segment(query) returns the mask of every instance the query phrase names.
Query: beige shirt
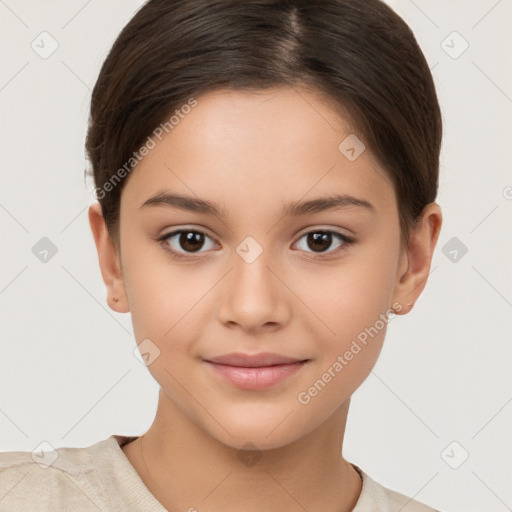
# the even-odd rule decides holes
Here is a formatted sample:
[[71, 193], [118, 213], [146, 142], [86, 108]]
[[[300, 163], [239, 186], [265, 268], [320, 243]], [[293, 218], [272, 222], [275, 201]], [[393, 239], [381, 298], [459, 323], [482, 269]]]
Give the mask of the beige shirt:
[[[30, 452], [20, 451], [0, 453], [0, 512], [100, 512], [165, 512], [166, 510], [147, 488], [121, 449], [124, 444], [137, 438], [132, 436], [114, 435], [85, 448], [59, 448], [52, 452], [45, 452], [40, 459]], [[434, 509], [384, 487], [373, 480], [359, 468], [353, 465], [362, 478], [362, 491], [353, 512], [414, 512], [439, 512]], [[194, 503], [189, 510], [194, 510]]]

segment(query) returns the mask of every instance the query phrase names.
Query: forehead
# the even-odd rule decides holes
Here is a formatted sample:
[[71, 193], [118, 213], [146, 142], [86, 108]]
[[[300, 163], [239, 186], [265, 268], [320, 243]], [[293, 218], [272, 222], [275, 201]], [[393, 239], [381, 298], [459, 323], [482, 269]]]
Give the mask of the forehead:
[[362, 148], [352, 130], [348, 116], [343, 116], [343, 109], [325, 97], [309, 90], [282, 87], [274, 89], [254, 92], [225, 90], [211, 92], [196, 98], [197, 104], [175, 119], [180, 119], [174, 126], [139, 163], [132, 172], [121, 198], [138, 208], [149, 196], [166, 190], [177, 191], [207, 199], [223, 205], [264, 205], [267, 209], [309, 195], [314, 196], [337, 193], [371, 197], [376, 206], [394, 202], [394, 193], [390, 178], [366, 147], [355, 160], [347, 158], [346, 148], [355, 143], [358, 151]]

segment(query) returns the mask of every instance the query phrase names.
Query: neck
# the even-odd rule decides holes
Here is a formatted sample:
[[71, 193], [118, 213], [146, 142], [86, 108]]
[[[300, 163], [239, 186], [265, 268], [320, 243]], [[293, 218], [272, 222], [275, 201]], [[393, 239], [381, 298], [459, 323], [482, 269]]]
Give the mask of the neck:
[[240, 450], [223, 444], [200, 428], [181, 412], [161, 390], [156, 417], [150, 429], [141, 437], [122, 448], [125, 454], [137, 471], [147, 487], [161, 504], [169, 510], [185, 510], [206, 512], [213, 510], [254, 512], [264, 510], [268, 512], [287, 510], [321, 510], [325, 512], [348, 512], [353, 510], [361, 491], [361, 479], [352, 466], [342, 457], [342, 446], [348, 411], [349, 401], [341, 405], [324, 424], [304, 437], [282, 447], [259, 451], [255, 446]]

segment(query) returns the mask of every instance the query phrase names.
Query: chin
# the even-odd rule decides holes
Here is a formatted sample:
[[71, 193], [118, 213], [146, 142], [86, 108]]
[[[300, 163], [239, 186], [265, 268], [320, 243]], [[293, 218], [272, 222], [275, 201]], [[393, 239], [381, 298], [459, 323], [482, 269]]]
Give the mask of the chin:
[[236, 450], [252, 451], [256, 452], [281, 448], [290, 444], [301, 436], [294, 437], [287, 435], [271, 436], [267, 437], [265, 433], [249, 430], [233, 433], [233, 437], [225, 434], [225, 432], [221, 439], [217, 438], [218, 441]]
[[[307, 434], [308, 430], [306, 426], [297, 424], [297, 410], [291, 413], [292, 409], [281, 409], [273, 414], [263, 411], [258, 411], [258, 407], [253, 407], [251, 412], [246, 414], [236, 413], [232, 415], [222, 415], [222, 420], [218, 420], [220, 424], [209, 422], [206, 428], [210, 435], [225, 445], [238, 450], [269, 450], [283, 447], [293, 442]], [[219, 425], [227, 425], [226, 431]]]

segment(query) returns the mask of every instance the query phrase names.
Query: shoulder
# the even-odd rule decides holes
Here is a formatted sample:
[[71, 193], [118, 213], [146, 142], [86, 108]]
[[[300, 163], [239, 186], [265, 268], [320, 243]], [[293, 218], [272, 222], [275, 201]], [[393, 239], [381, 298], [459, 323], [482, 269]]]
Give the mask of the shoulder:
[[22, 451], [0, 452], [0, 512], [25, 511], [50, 511], [68, 510], [74, 507], [84, 512], [108, 508], [108, 497], [100, 475], [94, 465], [93, 451], [110, 440], [105, 440], [85, 448], [59, 448], [55, 450], [35, 452]]
[[356, 469], [361, 474], [363, 482], [361, 494], [353, 512], [365, 512], [369, 511], [376, 512], [392, 512], [402, 510], [409, 512], [442, 512], [412, 498], [383, 486], [374, 480], [357, 466], [353, 465]]
[[404, 509], [408, 512], [441, 512], [421, 502], [415, 500], [409, 497], [387, 488], [382, 487], [385, 493], [392, 510], [400, 510]]

